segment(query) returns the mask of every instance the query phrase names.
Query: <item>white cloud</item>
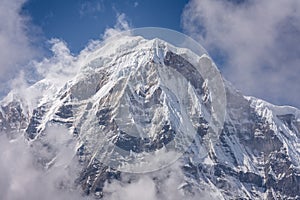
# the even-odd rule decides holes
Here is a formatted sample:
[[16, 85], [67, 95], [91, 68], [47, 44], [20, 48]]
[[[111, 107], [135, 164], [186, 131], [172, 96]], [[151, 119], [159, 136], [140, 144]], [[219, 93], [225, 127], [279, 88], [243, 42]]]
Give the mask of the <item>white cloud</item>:
[[[13, 200], [24, 200], [22, 199], [38, 200], [42, 199], [45, 200], [55, 199], [59, 200], [72, 199], [86, 199], [80, 193], [80, 191], [73, 184], [77, 174], [76, 173], [78, 165], [72, 161], [71, 169], [66, 167], [71, 164], [71, 159], [74, 155], [74, 142], [66, 129], [62, 127], [50, 127], [47, 131], [45, 138], [43, 138], [43, 142], [51, 145], [51, 149], [44, 145], [38, 145], [38, 142], [32, 143], [31, 146], [25, 143], [24, 137], [22, 136], [14, 140], [8, 140], [3, 134], [0, 138], [0, 199]], [[55, 160], [54, 164], [47, 168], [38, 161], [42, 158], [50, 158], [54, 155]]]
[[182, 16], [182, 23], [184, 30], [202, 43], [215, 58], [223, 57], [225, 61], [224, 66], [220, 67], [226, 78], [233, 82], [235, 86], [247, 94], [257, 96], [278, 104], [291, 104], [300, 108], [300, 80], [299, 76], [300, 72], [300, 1], [296, 0], [285, 0], [263, 1], [259, 0], [247, 1], [237, 4], [227, 0], [191, 0], [186, 7]]
[[115, 181], [111, 184], [107, 185], [105, 189], [104, 190], [105, 195], [104, 197], [105, 199], [116, 200], [121, 200], [119, 199], [128, 200], [138, 200], [142, 199], [147, 200], [155, 200], [156, 198], [156, 191], [155, 184], [151, 178], [146, 176], [144, 176], [135, 182], [131, 184], [124, 184]]
[[220, 196], [213, 191], [208, 188], [202, 190], [196, 187], [192, 187], [190, 191], [188, 192], [183, 189], [187, 182], [186, 178], [180, 166], [180, 162], [179, 161], [166, 168], [160, 170], [153, 173], [139, 174], [134, 175], [132, 174], [123, 174], [121, 182], [116, 180], [111, 183], [106, 183], [103, 191], [104, 195], [104, 200], [138, 200], [142, 199], [149, 200], [180, 200], [184, 199], [189, 200], [209, 199], [213, 200], [216, 199], [220, 199]]
[[45, 78], [53, 80], [55, 83], [55, 80], [59, 80], [59, 82], [63, 82], [66, 81], [76, 74], [78, 69], [75, 67], [77, 67], [75, 63], [76, 59], [77, 59], [76, 56], [73, 56], [70, 51], [65, 42], [61, 40], [54, 38], [48, 41], [52, 45], [51, 50], [53, 54], [53, 56], [49, 58], [45, 58], [40, 62], [39, 63], [35, 62], [35, 69], [36, 67], [38, 73]]
[[131, 29], [131, 27], [127, 19], [125, 14], [123, 13], [117, 13], [116, 19], [116, 23], [114, 27], [112, 28], [107, 28], [105, 31], [103, 36], [101, 37], [104, 39], [106, 39], [110, 37], [123, 31], [125, 31]]
[[[53, 46], [49, 49], [52, 51], [52, 56], [43, 58], [39, 61], [33, 60], [28, 63], [23, 65], [30, 66], [30, 68], [26, 67], [14, 75], [14, 78], [8, 81], [10, 85], [11, 91], [7, 96], [3, 98], [2, 103], [12, 100], [10, 98], [19, 99], [23, 106], [24, 112], [30, 113], [42, 102], [49, 100], [54, 97], [57, 92], [63, 87], [66, 82], [74, 77], [77, 73], [80, 68], [78, 57], [71, 54], [68, 48], [66, 43], [58, 39], [52, 39], [48, 42]], [[43, 92], [47, 89], [47, 93]]]
[[28, 36], [27, 31], [29, 26], [31, 26], [29, 18], [20, 14], [21, 8], [26, 0], [2, 0], [0, 4], [0, 62], [0, 83], [1, 91], [2, 93], [5, 86], [6, 88], [6, 81], [14, 77], [20, 70], [23, 65], [38, 54], [31, 42], [33, 39]]

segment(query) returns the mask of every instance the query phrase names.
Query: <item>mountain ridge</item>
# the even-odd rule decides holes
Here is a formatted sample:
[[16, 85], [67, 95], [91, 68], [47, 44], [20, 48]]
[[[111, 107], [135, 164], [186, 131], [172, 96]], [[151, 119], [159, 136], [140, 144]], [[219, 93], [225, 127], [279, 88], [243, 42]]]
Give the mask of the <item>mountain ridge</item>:
[[[43, 137], [46, 127], [52, 124], [59, 124], [67, 127], [69, 131], [77, 140], [76, 153], [84, 168], [78, 180], [84, 191], [88, 194], [95, 193], [97, 198], [102, 196], [104, 183], [111, 179], [120, 180], [120, 172], [147, 172], [166, 167], [165, 163], [155, 162], [152, 156], [146, 158], [146, 153], [160, 152], [175, 148], [176, 156], [164, 162], [180, 161], [186, 178], [187, 188], [182, 190], [187, 191], [191, 188], [217, 190], [221, 195], [216, 199], [229, 199], [234, 198], [255, 199], [300, 198], [300, 145], [300, 111], [292, 107], [278, 107], [253, 97], [245, 97], [225, 81], [224, 87], [222, 77], [214, 76], [219, 71], [207, 71], [215, 65], [208, 55], [197, 56], [188, 50], [177, 48], [159, 39], [150, 41], [137, 37], [126, 36], [115, 41], [109, 42], [85, 57], [85, 62], [81, 63], [82, 67], [74, 77], [56, 85], [46, 79], [40, 81], [28, 89], [35, 98], [24, 101], [18, 93], [10, 93], [7, 98], [1, 101], [0, 116], [0, 131], [8, 134], [18, 132], [25, 135], [28, 140], [33, 143]], [[204, 76], [210, 72], [213, 74], [211, 80]], [[145, 165], [135, 166], [143, 162]], [[214, 128], [212, 124], [218, 124]], [[200, 65], [202, 70], [198, 70]]]

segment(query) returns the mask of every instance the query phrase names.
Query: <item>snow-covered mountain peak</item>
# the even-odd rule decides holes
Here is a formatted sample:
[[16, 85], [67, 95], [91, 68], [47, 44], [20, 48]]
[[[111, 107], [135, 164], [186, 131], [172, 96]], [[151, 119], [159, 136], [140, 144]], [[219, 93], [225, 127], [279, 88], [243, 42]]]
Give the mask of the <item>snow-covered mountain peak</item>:
[[[85, 192], [99, 194], [108, 179], [120, 179], [121, 172], [150, 172], [166, 167], [175, 162], [179, 162], [186, 177], [185, 191], [200, 190], [217, 191], [221, 199], [252, 199], [299, 198], [300, 184], [299, 170], [300, 160], [300, 119], [299, 110], [291, 107], [278, 107], [253, 97], [245, 97], [224, 80], [210, 57], [204, 53], [199, 56], [189, 49], [176, 47], [160, 39], [149, 40], [139, 36], [126, 35], [109, 39], [98, 47], [69, 62], [71, 70], [74, 64], [74, 71], [63, 78], [59, 76], [48, 76], [28, 88], [13, 91], [1, 102], [0, 115], [0, 129], [8, 134], [23, 134], [33, 144], [43, 140], [47, 127], [57, 125], [65, 126], [77, 142], [76, 153], [83, 169], [78, 180]], [[54, 161], [51, 157], [43, 161], [48, 166]]]

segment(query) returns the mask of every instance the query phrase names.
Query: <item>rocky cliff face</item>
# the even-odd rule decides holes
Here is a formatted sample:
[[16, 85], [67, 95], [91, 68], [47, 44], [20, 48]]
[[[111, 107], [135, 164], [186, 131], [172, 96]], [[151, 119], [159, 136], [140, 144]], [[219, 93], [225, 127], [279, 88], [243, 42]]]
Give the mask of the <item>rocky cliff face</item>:
[[[101, 198], [104, 183], [112, 179], [121, 180], [121, 174], [152, 172], [168, 166], [174, 162], [179, 162], [186, 178], [186, 184], [182, 189], [187, 192], [196, 189], [217, 192], [216, 199], [296, 199], [300, 197], [300, 110], [286, 106], [275, 106], [253, 97], [245, 97], [237, 91], [220, 77], [209, 57], [204, 54], [199, 57], [188, 50], [176, 48], [160, 40], [147, 40], [140, 37], [129, 36], [104, 46], [87, 56], [86, 62], [76, 76], [67, 81], [60, 87], [44, 79], [29, 87], [28, 91], [39, 91], [35, 105], [30, 104], [19, 95], [13, 91], [1, 102], [0, 117], [0, 130], [11, 138], [22, 133], [31, 144], [42, 140], [46, 128], [55, 124], [66, 126], [77, 142], [76, 155], [83, 168], [77, 182], [86, 193]], [[46, 165], [52, 160], [51, 156], [42, 162]]]

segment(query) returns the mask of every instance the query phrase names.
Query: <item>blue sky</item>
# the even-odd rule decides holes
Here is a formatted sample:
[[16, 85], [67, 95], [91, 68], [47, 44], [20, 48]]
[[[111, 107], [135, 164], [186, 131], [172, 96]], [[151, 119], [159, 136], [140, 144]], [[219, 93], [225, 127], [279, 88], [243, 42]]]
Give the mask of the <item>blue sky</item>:
[[116, 15], [123, 13], [126, 13], [126, 18], [132, 27], [162, 27], [180, 31], [182, 31], [181, 24], [181, 16], [184, 7], [188, 2], [188, 0], [162, 0], [164, 1], [152, 0], [135, 1], [133, 0], [62, 0], [29, 0], [23, 7], [23, 12], [31, 17], [33, 23], [41, 29], [43, 35], [48, 39], [53, 37], [62, 39], [67, 42], [68, 46], [73, 53], [77, 53], [84, 48], [90, 39], [98, 39], [107, 27], [113, 27], [116, 22]]
[[1, 0], [0, 7], [0, 49], [5, 49], [0, 52], [0, 97], [10, 90], [14, 81], [22, 71], [26, 71], [26, 67], [34, 60], [51, 59], [52, 38], [56, 38], [63, 42], [64, 52], [70, 52], [72, 56], [77, 56], [88, 44], [92, 40], [100, 40], [108, 28], [115, 28], [119, 17], [129, 28], [148, 27], [161, 27], [180, 31], [194, 38], [205, 48], [217, 64], [223, 76], [245, 95], [255, 96], [275, 104], [284, 105], [291, 105], [300, 108], [300, 11], [300, 0], [274, 0], [270, 1], [252, 0], [107, 0]]

